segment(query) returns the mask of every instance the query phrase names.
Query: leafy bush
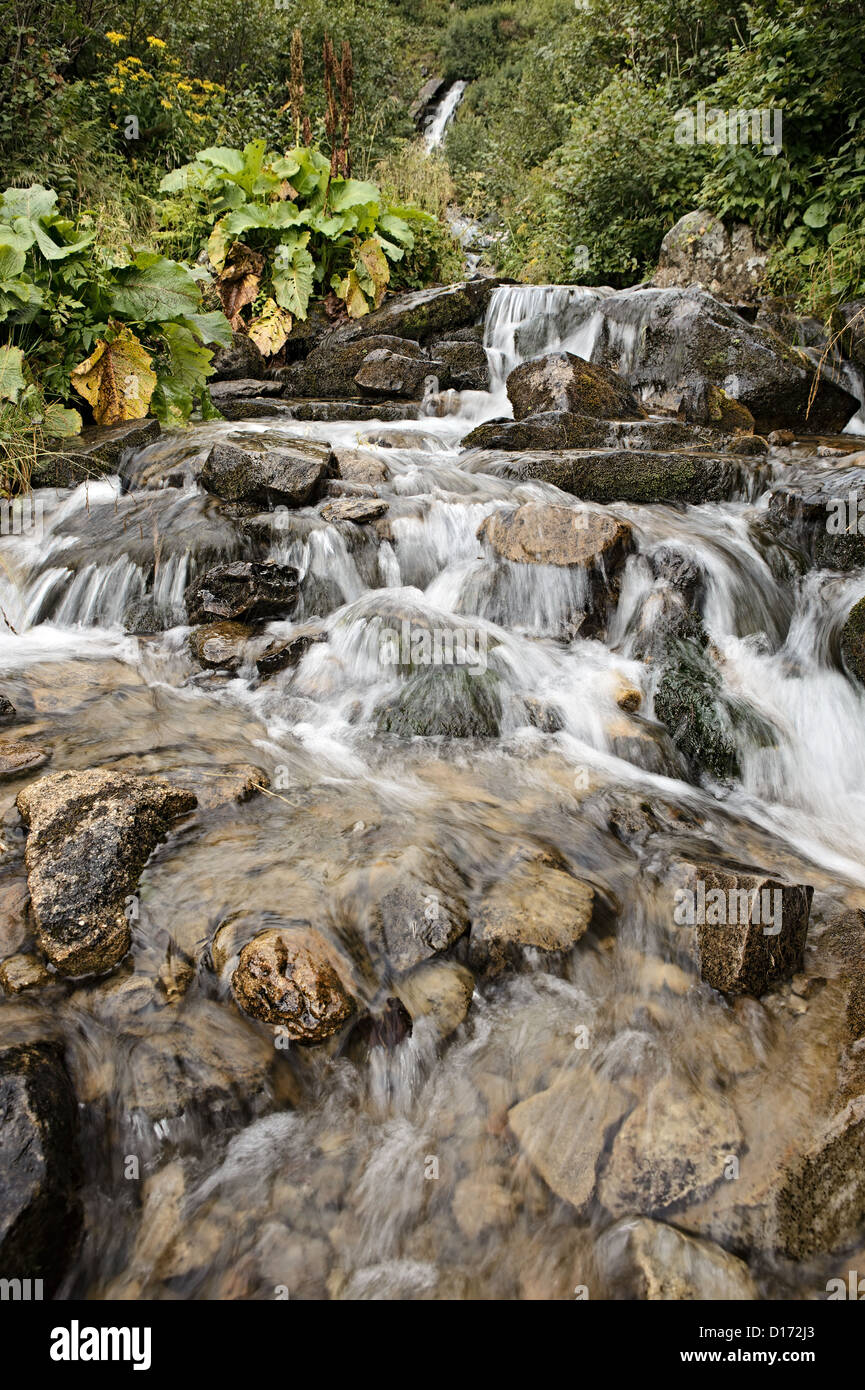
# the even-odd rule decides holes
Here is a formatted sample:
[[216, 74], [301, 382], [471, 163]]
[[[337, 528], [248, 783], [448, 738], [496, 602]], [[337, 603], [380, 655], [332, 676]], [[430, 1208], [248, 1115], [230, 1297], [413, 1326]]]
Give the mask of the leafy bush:
[[6, 189], [0, 201], [0, 322], [7, 337], [6, 355], [21, 349], [33, 378], [50, 397], [68, 401], [77, 394], [90, 404], [96, 423], [109, 424], [144, 416], [149, 410], [166, 423], [180, 423], [189, 417], [195, 398], [204, 396], [213, 357], [206, 345], [231, 343], [230, 328], [221, 312], [202, 313], [200, 273], [153, 252], [138, 252], [124, 265], [108, 265], [91, 254], [92, 232], [80, 237], [73, 223], [57, 211], [57, 193], [37, 185], [27, 189]]
[[446, 225], [448, 209], [456, 200], [456, 192], [446, 161], [441, 154], [427, 152], [422, 140], [406, 141], [376, 166], [375, 174], [384, 198], [390, 203], [418, 209], [430, 215], [427, 220], [415, 219], [413, 223], [413, 245], [393, 268], [390, 286], [416, 289], [433, 282], [452, 283], [461, 277], [464, 267], [464, 253]]
[[507, 59], [509, 48], [522, 34], [518, 11], [514, 6], [484, 5], [455, 13], [448, 27], [441, 45], [440, 58], [444, 76], [450, 80], [462, 79], [471, 80], [493, 71]]
[[[244, 326], [265, 355], [277, 353], [284, 344], [296, 318], [305, 319], [312, 293], [336, 296], [350, 317], [360, 317], [379, 304], [390, 279], [389, 262], [399, 262], [415, 242], [407, 219], [428, 223], [428, 215], [415, 208], [387, 206], [376, 184], [332, 174], [330, 161], [315, 148], [299, 147], [283, 155], [268, 150], [261, 139], [240, 150], [218, 147], [200, 151], [194, 162], [164, 177], [161, 191], [197, 200], [202, 218], [213, 224], [206, 246], [210, 262], [218, 273], [217, 288], [227, 317], [235, 329]], [[244, 314], [253, 305], [250, 320]]]
[[630, 284], [654, 264], [663, 234], [693, 203], [702, 170], [699, 154], [675, 144], [670, 110], [662, 95], [644, 86], [632, 73], [615, 78], [596, 98], [578, 110], [566, 140], [541, 168], [530, 173], [528, 193], [509, 216], [510, 235], [503, 252], [503, 267], [527, 280]]

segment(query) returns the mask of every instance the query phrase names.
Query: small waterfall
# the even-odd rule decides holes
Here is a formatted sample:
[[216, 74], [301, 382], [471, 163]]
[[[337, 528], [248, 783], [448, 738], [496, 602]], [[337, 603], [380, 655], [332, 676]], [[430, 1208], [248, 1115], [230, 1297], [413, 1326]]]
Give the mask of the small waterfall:
[[447, 90], [443, 98], [434, 111], [424, 132], [424, 139], [427, 150], [431, 151], [441, 146], [448, 126], [453, 117], [466, 89], [467, 82], [463, 80], [458, 80]]

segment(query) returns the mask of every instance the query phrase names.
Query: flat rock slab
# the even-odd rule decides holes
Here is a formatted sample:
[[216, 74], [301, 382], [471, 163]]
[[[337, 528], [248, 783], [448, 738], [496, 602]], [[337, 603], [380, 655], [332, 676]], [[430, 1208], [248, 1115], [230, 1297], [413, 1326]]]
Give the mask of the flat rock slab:
[[521, 862], [487, 891], [473, 916], [469, 948], [470, 961], [474, 967], [494, 974], [521, 959], [527, 948], [545, 955], [568, 952], [590, 927], [596, 896], [591, 886], [543, 860]]
[[226, 443], [213, 444], [200, 473], [200, 482], [209, 491], [225, 500], [294, 507], [305, 505], [317, 496], [329, 471], [329, 451], [326, 446], [299, 441], [285, 447], [256, 453], [248, 452]]
[[31, 774], [47, 764], [51, 753], [26, 742], [0, 742], [0, 782], [7, 781]]
[[129, 949], [132, 936], [125, 909], [150, 853], [176, 817], [196, 807], [195, 794], [173, 787], [168, 781], [109, 771], [57, 772], [24, 789], [17, 798], [18, 809], [29, 830], [25, 853], [29, 889], [38, 945], [60, 974], [76, 976], [105, 971], [118, 962]]
[[584, 500], [605, 504], [620, 502], [642, 503], [681, 502], [696, 504], [707, 501], [727, 500], [738, 493], [750, 491], [755, 470], [742, 460], [696, 452], [669, 452], [621, 449], [583, 450], [561, 449], [547, 452], [527, 451], [502, 459], [479, 453], [472, 461], [472, 470], [521, 481], [541, 481], [550, 483]]
[[633, 545], [632, 531], [628, 524], [603, 512], [576, 509], [544, 503], [527, 503], [515, 509], [501, 509], [490, 514], [477, 531], [478, 538], [487, 541], [498, 555], [512, 562], [584, 567], [602, 564], [610, 573], [618, 568]]
[[625, 1087], [598, 1077], [587, 1066], [564, 1075], [549, 1088], [519, 1103], [508, 1111], [508, 1122], [522, 1149], [551, 1190], [578, 1209], [585, 1208], [595, 1192], [597, 1167], [612, 1132], [633, 1104], [633, 1097]]
[[667, 1078], [655, 1085], [647, 1097], [631, 1112], [616, 1136], [598, 1188], [599, 1199], [615, 1217], [635, 1212], [653, 1214], [704, 1195], [724, 1179], [730, 1157], [737, 1157], [742, 1149], [742, 1132], [735, 1112], [730, 1104], [716, 1094]]

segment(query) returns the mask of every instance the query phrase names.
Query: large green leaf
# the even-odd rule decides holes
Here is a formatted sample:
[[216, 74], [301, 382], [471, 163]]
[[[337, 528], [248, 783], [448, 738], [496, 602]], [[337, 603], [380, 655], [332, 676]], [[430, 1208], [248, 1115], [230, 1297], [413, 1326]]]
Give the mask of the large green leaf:
[[369, 182], [350, 179], [334, 178], [330, 183], [328, 202], [331, 210], [336, 213], [362, 205], [373, 204], [378, 208], [381, 195], [378, 186]]
[[165, 322], [197, 312], [200, 302], [200, 291], [196, 280], [185, 267], [157, 253], [144, 252], [137, 254], [130, 266], [114, 271], [115, 284], [109, 294], [109, 311], [127, 319], [140, 322]]
[[197, 313], [182, 317], [177, 321], [183, 326], [187, 328], [205, 345], [215, 344], [226, 348], [231, 346], [233, 337], [231, 327], [225, 315], [219, 310], [206, 313]]
[[52, 437], [59, 438], [69, 438], [77, 435], [82, 431], [83, 422], [80, 414], [76, 409], [64, 407], [58, 403], [51, 403], [45, 407], [43, 423], [45, 433]]
[[4, 219], [19, 217], [29, 221], [38, 221], [54, 214], [57, 202], [57, 193], [37, 184], [27, 188], [8, 188], [3, 192], [2, 209]]
[[0, 347], [0, 400], [8, 400], [15, 403], [25, 386], [23, 373], [24, 355], [20, 348], [7, 344]]
[[212, 354], [198, 344], [192, 332], [184, 325], [169, 323], [163, 326], [161, 334], [169, 352], [169, 368], [160, 372], [158, 383], [151, 402], [151, 410], [163, 423], [176, 425], [186, 421], [193, 407], [195, 397], [204, 390], [212, 367]]
[[272, 279], [274, 295], [278, 305], [300, 319], [306, 319], [308, 304], [313, 288], [314, 262], [312, 256], [303, 244], [298, 243], [291, 247], [284, 244], [279, 247], [274, 260]]

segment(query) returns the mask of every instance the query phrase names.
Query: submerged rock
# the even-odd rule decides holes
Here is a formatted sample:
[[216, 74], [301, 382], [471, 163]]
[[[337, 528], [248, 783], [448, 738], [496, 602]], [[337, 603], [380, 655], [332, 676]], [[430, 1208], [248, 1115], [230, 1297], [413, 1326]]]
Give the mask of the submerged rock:
[[745, 1301], [758, 1299], [758, 1293], [746, 1263], [714, 1243], [689, 1236], [671, 1226], [643, 1217], [627, 1217], [606, 1230], [596, 1243], [595, 1256], [607, 1296], [616, 1299], [647, 1301]]
[[666, 1210], [705, 1194], [723, 1180], [731, 1157], [735, 1158], [742, 1150], [742, 1134], [735, 1110], [722, 1096], [667, 1078], [659, 1082], [625, 1120], [615, 1138], [597, 1190], [600, 1200], [614, 1216], [639, 1212], [649, 1214]]
[[323, 445], [298, 441], [284, 447], [257, 453], [246, 452], [230, 444], [217, 443], [212, 446], [201, 471], [200, 480], [204, 488], [225, 500], [254, 502], [264, 505], [304, 506], [317, 497], [329, 472], [329, 450]]
[[556, 352], [524, 362], [509, 374], [506, 385], [516, 421], [543, 412], [561, 411], [606, 420], [637, 419], [645, 417], [645, 412], [639, 404], [625, 381], [610, 368], [592, 363], [567, 352]]
[[215, 566], [193, 581], [186, 592], [185, 599], [189, 622], [197, 624], [228, 620], [232, 622], [251, 622], [273, 617], [287, 616], [296, 605], [299, 596], [298, 573], [293, 566], [271, 562], [237, 561], [229, 564]]
[[564, 1073], [549, 1089], [538, 1093], [512, 1107], [508, 1113], [509, 1126], [534, 1167], [554, 1193], [580, 1210], [586, 1207], [595, 1193], [597, 1167], [612, 1132], [633, 1104], [633, 1097], [625, 1087], [597, 1076], [586, 1067]]
[[16, 954], [6, 957], [0, 964], [0, 985], [7, 994], [15, 995], [50, 982], [51, 978], [50, 973], [38, 956], [31, 954]]
[[438, 1039], [443, 1040], [455, 1032], [468, 1014], [474, 990], [474, 978], [470, 970], [452, 960], [430, 960], [419, 965], [401, 977], [394, 987], [414, 1022], [425, 1020]]
[[543, 955], [560, 955], [570, 950], [590, 927], [596, 896], [590, 885], [572, 876], [546, 856], [519, 862], [485, 893], [473, 917], [469, 948], [469, 963], [476, 969], [495, 974], [522, 961], [527, 951], [536, 951]]
[[405, 737], [496, 738], [503, 712], [498, 677], [491, 671], [473, 672], [463, 667], [435, 666], [417, 672], [404, 685], [397, 696], [380, 710], [377, 717], [378, 731]]
[[77, 1241], [81, 1225], [81, 1209], [77, 1191], [81, 1176], [78, 1137], [77, 1103], [59, 1044], [48, 1041], [0, 1047], [0, 1269], [5, 1279], [43, 1280], [43, 1292], [31, 1296], [51, 1298], [61, 1281]]
[[265, 1022], [281, 1025], [292, 1039], [304, 1042], [319, 1042], [340, 1030], [354, 1010], [355, 1002], [337, 971], [327, 941], [307, 923], [296, 923], [262, 931], [241, 950], [237, 967], [232, 976], [232, 988], [238, 1004], [246, 1013]]
[[374, 955], [383, 958], [389, 968], [399, 973], [408, 971], [451, 947], [468, 930], [469, 918], [463, 895], [464, 885], [453, 865], [446, 857], [412, 846], [396, 856], [380, 859], [347, 875], [339, 887], [343, 916], [357, 925]]
[[51, 753], [30, 743], [17, 741], [0, 742], [0, 782], [7, 781], [29, 775], [44, 766], [49, 760]]
[[831, 1249], [848, 1239], [865, 1218], [865, 1096], [859, 1096], [830, 1118], [799, 1159], [791, 1166], [775, 1202], [775, 1235], [778, 1247], [788, 1258], [803, 1260], [818, 1252]]
[[16, 717], [16, 710], [13, 704], [4, 695], [0, 695], [0, 724], [12, 723]]
[[117, 963], [130, 948], [131, 932], [126, 913], [127, 898], [134, 892], [147, 859], [174, 819], [197, 805], [195, 795], [159, 779], [109, 771], [93, 771], [53, 773], [23, 790], [17, 798], [18, 809], [29, 830], [25, 852], [32, 911], [40, 948], [60, 974], [75, 976], [105, 971]]

